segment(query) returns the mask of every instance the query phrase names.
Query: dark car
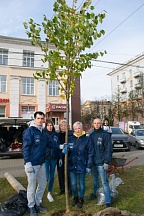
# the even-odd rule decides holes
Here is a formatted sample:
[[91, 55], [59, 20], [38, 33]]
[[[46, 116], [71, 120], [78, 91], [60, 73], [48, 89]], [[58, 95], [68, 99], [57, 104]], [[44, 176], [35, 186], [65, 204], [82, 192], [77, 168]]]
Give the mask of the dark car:
[[121, 128], [115, 127], [111, 127], [112, 131], [112, 134], [111, 139], [112, 137], [113, 150], [121, 150], [130, 151], [131, 147], [131, 144], [130, 137], [126, 134], [124, 132]]
[[24, 130], [28, 127], [28, 121], [29, 123], [32, 119], [21, 118], [17, 117], [0, 117], [0, 157], [7, 156], [18, 156], [22, 157], [22, 134]]

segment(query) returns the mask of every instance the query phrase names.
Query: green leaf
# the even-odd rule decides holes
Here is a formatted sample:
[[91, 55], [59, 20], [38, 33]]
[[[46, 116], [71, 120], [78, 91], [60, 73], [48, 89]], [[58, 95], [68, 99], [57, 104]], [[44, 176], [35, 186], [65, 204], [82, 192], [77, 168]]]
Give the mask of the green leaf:
[[94, 10], [94, 6], [90, 6], [90, 9], [93, 10]]

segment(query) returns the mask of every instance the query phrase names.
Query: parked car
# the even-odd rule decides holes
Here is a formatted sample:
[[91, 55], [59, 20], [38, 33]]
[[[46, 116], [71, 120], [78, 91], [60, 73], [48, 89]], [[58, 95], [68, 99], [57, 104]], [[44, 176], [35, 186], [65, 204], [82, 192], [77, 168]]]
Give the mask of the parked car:
[[0, 117], [0, 157], [7, 156], [18, 156], [22, 157], [22, 134], [24, 130], [28, 127], [28, 123], [33, 119], [14, 117]]
[[137, 149], [144, 148], [144, 129], [136, 129], [134, 130], [133, 130], [129, 136], [131, 141], [132, 145], [134, 145]]
[[130, 137], [126, 134], [124, 132], [121, 128], [115, 127], [111, 127], [112, 131], [112, 134], [111, 139], [112, 137], [113, 150], [121, 150], [130, 151], [131, 147]]

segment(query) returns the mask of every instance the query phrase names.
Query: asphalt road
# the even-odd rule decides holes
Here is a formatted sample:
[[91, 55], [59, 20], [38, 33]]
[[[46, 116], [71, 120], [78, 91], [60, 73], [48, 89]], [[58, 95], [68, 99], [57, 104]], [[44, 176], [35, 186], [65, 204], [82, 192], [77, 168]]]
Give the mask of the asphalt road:
[[[25, 176], [23, 161], [23, 158], [13, 158], [3, 157], [1, 158], [0, 159], [0, 178], [2, 178], [4, 177], [4, 173], [8, 172], [15, 177], [18, 177]], [[131, 166], [140, 165], [144, 165], [144, 150], [138, 150], [134, 147], [132, 145], [130, 152], [114, 152], [113, 155], [115, 157], [122, 157], [127, 159], [125, 163], [124, 167]], [[135, 159], [136, 158], [138, 159]]]

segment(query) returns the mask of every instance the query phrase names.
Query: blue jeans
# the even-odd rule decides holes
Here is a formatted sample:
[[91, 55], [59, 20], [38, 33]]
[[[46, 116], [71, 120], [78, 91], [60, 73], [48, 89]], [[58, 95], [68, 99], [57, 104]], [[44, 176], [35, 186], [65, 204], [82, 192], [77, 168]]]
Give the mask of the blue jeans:
[[48, 192], [51, 192], [53, 187], [54, 181], [55, 170], [57, 162], [57, 159], [48, 159], [45, 161], [46, 173], [46, 180], [49, 182], [48, 187]]
[[75, 171], [71, 171], [73, 172], [70, 172], [70, 178], [72, 190], [74, 196], [78, 196], [78, 184], [80, 189], [79, 195], [82, 199], [83, 198], [85, 193], [85, 187], [86, 189], [85, 182], [85, 177], [86, 173], [85, 172], [81, 173], [76, 173]]
[[99, 176], [100, 176], [102, 183], [102, 185], [105, 197], [105, 203], [111, 203], [111, 199], [110, 190], [108, 179], [107, 171], [105, 170], [104, 170], [103, 166], [99, 166], [93, 165], [92, 168], [92, 177], [94, 185], [94, 189], [93, 194], [96, 195], [96, 193], [99, 188]]

